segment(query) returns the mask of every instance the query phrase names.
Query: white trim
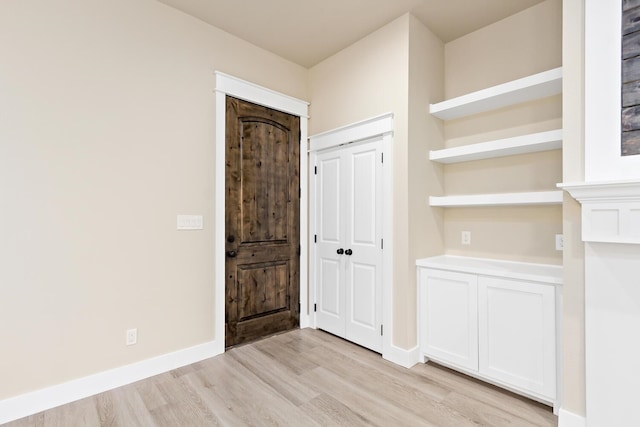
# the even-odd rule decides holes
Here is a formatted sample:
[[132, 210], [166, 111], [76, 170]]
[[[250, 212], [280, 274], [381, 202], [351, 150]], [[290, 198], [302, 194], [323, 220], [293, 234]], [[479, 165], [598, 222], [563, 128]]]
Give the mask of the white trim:
[[220, 72], [216, 72], [216, 112], [215, 207], [215, 315], [215, 335], [219, 353], [224, 352], [225, 320], [225, 250], [224, 240], [225, 232], [225, 177], [226, 97], [228, 95], [300, 117], [300, 186], [302, 190], [300, 202], [300, 244], [301, 248], [300, 263], [300, 328], [309, 327], [308, 286], [308, 175], [308, 162], [306, 156], [308, 149], [307, 137], [308, 131], [308, 109], [309, 103], [274, 91]]
[[384, 359], [396, 364], [402, 366], [406, 368], [410, 368], [420, 362], [420, 356], [419, 347], [417, 346], [411, 349], [407, 350], [398, 347], [392, 344], [383, 355]]
[[567, 410], [563, 408], [560, 408], [558, 416], [558, 427], [587, 427], [587, 421], [585, 417], [578, 415]]
[[610, 182], [558, 184], [560, 187], [567, 191], [582, 204], [582, 241], [590, 242], [640, 244], [640, 181], [608, 181]]
[[[393, 226], [394, 222], [393, 211], [393, 166], [394, 162], [393, 149], [393, 137], [392, 133], [386, 133], [383, 137], [383, 151], [385, 158], [382, 170], [383, 192], [383, 201], [385, 201], [383, 208], [383, 237], [384, 241], [383, 260], [383, 279], [382, 294], [383, 300], [382, 304], [384, 328], [382, 354], [384, 358], [405, 367], [406, 363], [398, 363], [394, 361], [398, 359], [402, 362], [410, 359], [397, 358], [395, 349], [398, 348], [393, 345], [394, 317], [393, 306], [393, 280], [394, 266], [393, 261], [394, 245]], [[418, 355], [416, 353], [415, 362], [410, 365], [417, 363]]]
[[[309, 146], [311, 165], [309, 172], [309, 182], [314, 182], [313, 173], [317, 151], [382, 136], [382, 148], [384, 159], [382, 171], [383, 193], [383, 198], [386, 202], [383, 207], [383, 228], [382, 232], [384, 241], [383, 260], [383, 284], [382, 288], [383, 308], [382, 306], [384, 332], [382, 342], [382, 357], [404, 366], [411, 366], [419, 361], [417, 351], [414, 358], [402, 355], [406, 351], [393, 346], [393, 294], [392, 290], [393, 276], [393, 203], [389, 203], [393, 198], [393, 112], [381, 115], [332, 130], [311, 136]], [[316, 296], [315, 273], [315, 245], [311, 245], [309, 260], [309, 296]], [[315, 209], [310, 209], [311, 226], [309, 230], [309, 242], [313, 242], [313, 236], [315, 228]], [[312, 206], [316, 196], [315, 185], [310, 185], [310, 202]], [[317, 328], [315, 313], [311, 313], [309, 326]], [[407, 360], [413, 360], [412, 364]]]
[[[216, 92], [222, 93], [257, 104], [261, 105], [304, 118], [308, 118], [308, 102], [292, 97], [255, 84], [232, 76], [218, 71], [216, 71]], [[306, 134], [304, 139], [306, 141]]]
[[309, 149], [311, 152], [325, 149], [348, 143], [354, 142], [393, 132], [393, 113], [385, 113], [385, 114], [354, 123], [329, 131], [313, 135], [309, 137], [310, 142]]
[[219, 347], [217, 342], [213, 341], [148, 359], [128, 365], [95, 374], [25, 394], [0, 401], [0, 424], [9, 422], [49, 409], [116, 388], [216, 356]]

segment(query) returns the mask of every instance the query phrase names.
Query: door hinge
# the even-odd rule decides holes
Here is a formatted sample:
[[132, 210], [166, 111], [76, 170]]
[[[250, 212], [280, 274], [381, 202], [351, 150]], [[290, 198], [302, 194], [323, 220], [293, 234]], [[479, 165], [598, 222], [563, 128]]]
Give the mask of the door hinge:
[[381, 239], [381, 249], [384, 249], [384, 239]]
[[383, 335], [383, 325], [381, 324], [380, 329], [380, 333], [382, 337]]
[[298, 245], [297, 250], [296, 252], [299, 257], [301, 254], [301, 245]]
[[301, 187], [299, 187], [299, 198], [301, 198]]
[[317, 166], [314, 166], [314, 173], [316, 176], [318, 171], [317, 170]]
[[301, 304], [302, 303], [298, 302], [298, 313], [302, 312], [301, 311]]
[[314, 235], [314, 243], [317, 243], [317, 235]]
[[317, 312], [317, 305], [318, 304], [314, 303], [314, 312]]
[[384, 163], [384, 153], [381, 153], [381, 163]]

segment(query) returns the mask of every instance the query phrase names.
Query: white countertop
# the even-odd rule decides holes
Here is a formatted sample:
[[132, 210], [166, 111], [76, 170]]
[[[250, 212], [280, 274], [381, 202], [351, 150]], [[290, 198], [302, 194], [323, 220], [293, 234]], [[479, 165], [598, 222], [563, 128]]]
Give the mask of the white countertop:
[[561, 285], [563, 281], [563, 267], [559, 265], [527, 263], [492, 259], [467, 257], [448, 255], [443, 255], [434, 257], [419, 259], [415, 262], [418, 267], [425, 267], [434, 269], [502, 277]]

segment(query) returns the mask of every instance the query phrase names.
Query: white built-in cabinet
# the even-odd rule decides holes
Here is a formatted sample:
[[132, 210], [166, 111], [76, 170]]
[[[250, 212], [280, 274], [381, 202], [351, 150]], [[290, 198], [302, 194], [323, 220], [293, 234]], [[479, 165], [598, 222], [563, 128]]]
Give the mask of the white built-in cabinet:
[[[562, 92], [562, 68], [557, 68], [430, 105], [430, 114], [443, 120], [451, 120], [502, 108], [558, 94]], [[432, 161], [447, 164], [559, 149], [562, 144], [562, 129], [541, 132], [462, 146], [430, 151], [429, 156]], [[546, 191], [489, 194], [429, 196], [430, 206], [445, 207], [523, 205], [562, 204], [562, 191], [550, 189]]]
[[[558, 359], [562, 267], [558, 266], [444, 255], [437, 257], [417, 260], [419, 292], [418, 311], [420, 356], [425, 361], [432, 360], [516, 392], [558, 407]], [[562, 68], [557, 68], [430, 105], [430, 114], [443, 120], [451, 120], [502, 108], [558, 94], [562, 92]], [[444, 164], [474, 161], [558, 149], [562, 148], [562, 129], [548, 131], [430, 151], [429, 160]], [[506, 206], [562, 204], [563, 192], [551, 188], [544, 191], [526, 191], [511, 193], [446, 195], [429, 196], [429, 206], [448, 208], [480, 206]]]
[[554, 405], [557, 399], [557, 311], [561, 295], [559, 286], [562, 282], [562, 266], [535, 264], [445, 255], [418, 260], [420, 354], [424, 361], [432, 360], [535, 399]]

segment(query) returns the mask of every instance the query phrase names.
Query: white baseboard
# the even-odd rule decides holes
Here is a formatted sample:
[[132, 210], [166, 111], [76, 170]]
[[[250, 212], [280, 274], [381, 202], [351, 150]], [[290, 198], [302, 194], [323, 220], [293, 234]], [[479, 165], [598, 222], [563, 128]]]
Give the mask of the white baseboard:
[[221, 353], [219, 346], [216, 340], [199, 345], [106, 371], [0, 401], [0, 424], [5, 423], [25, 417], [65, 404], [116, 388], [125, 385], [215, 356]]
[[419, 362], [419, 350], [418, 345], [412, 349], [406, 350], [392, 345], [387, 349], [384, 350], [382, 356], [384, 359], [406, 368], [410, 368]]
[[558, 415], [558, 427], [587, 427], [587, 421], [585, 417], [578, 415], [567, 410], [563, 408], [561, 408]]

